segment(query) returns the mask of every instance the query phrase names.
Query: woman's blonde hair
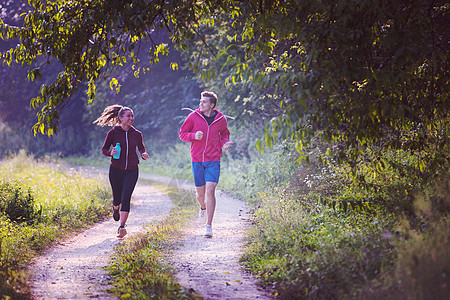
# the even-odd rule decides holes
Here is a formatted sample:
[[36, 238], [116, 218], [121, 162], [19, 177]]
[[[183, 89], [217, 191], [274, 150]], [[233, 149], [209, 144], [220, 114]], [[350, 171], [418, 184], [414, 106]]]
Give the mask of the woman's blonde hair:
[[107, 126], [112, 126], [119, 125], [120, 121], [119, 117], [122, 117], [126, 111], [132, 111], [132, 109], [121, 105], [115, 104], [116, 105], [112, 105], [105, 108], [100, 117], [96, 119], [93, 123], [97, 123], [97, 125], [102, 127]]

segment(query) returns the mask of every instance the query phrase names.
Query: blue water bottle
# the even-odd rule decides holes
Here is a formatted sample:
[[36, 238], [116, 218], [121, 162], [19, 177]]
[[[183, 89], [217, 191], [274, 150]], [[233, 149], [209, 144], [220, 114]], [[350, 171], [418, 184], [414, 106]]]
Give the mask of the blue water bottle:
[[117, 151], [117, 153], [113, 155], [114, 160], [115, 159], [119, 159], [120, 158], [120, 154], [121, 150], [120, 143], [117, 143], [115, 147]]

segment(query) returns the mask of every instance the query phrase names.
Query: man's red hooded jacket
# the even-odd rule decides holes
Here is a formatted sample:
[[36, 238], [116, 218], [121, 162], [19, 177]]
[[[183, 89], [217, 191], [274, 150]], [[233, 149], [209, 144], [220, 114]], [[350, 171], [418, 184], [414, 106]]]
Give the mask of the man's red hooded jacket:
[[[198, 109], [188, 115], [188, 116], [182, 125], [179, 132], [179, 136], [182, 141], [189, 142], [191, 143], [191, 152], [192, 162], [220, 161], [222, 154], [222, 148], [225, 143], [229, 141], [230, 132], [227, 127], [227, 122], [226, 118], [222, 113], [215, 109], [213, 110], [217, 113], [213, 122], [209, 125], [199, 109]], [[204, 135], [201, 140], [195, 140], [195, 133], [198, 131], [202, 131]]]

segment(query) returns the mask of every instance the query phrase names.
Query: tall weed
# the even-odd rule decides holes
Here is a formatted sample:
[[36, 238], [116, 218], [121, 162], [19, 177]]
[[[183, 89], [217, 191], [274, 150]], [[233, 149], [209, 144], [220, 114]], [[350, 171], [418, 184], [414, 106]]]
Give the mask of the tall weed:
[[25, 222], [30, 223], [35, 221], [40, 218], [41, 213], [41, 209], [36, 207], [35, 200], [30, 191], [29, 190], [27, 194], [23, 192], [19, 183], [14, 183], [4, 182], [0, 184], [0, 214], [5, 214], [11, 221], [20, 223]]
[[450, 177], [444, 175], [433, 184], [429, 186], [416, 196], [413, 205], [415, 209], [416, 222], [418, 226], [411, 223], [407, 216], [402, 216], [395, 231], [400, 232], [405, 238], [401, 243], [397, 243], [398, 249], [398, 259], [395, 263], [395, 271], [386, 275], [384, 281], [374, 286], [368, 285], [361, 296], [370, 299], [390, 298], [403, 299], [447, 299], [450, 294], [450, 241], [449, 211], [450, 201], [448, 190], [450, 183]]
[[296, 162], [298, 157], [290, 151], [288, 144], [284, 144], [271, 153], [263, 155], [255, 152], [250, 153], [250, 158], [245, 157], [238, 159], [233, 159], [228, 156], [222, 161], [222, 166], [220, 181], [221, 185], [224, 189], [238, 197], [247, 201], [253, 205], [257, 205], [259, 200], [257, 195], [274, 189], [278, 191], [286, 190], [290, 183], [290, 178], [298, 172], [299, 166]]

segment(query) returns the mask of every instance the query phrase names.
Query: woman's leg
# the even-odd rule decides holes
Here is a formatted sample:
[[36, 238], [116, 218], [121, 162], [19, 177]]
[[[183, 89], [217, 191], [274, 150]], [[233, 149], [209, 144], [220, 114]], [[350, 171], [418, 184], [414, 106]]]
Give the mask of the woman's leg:
[[128, 218], [129, 212], [124, 211], [120, 211], [120, 226], [124, 227], [126, 224], [126, 222]]
[[114, 167], [110, 166], [109, 173], [109, 179], [113, 194], [113, 206], [118, 209], [118, 208], [121, 203], [123, 188], [123, 171]]
[[138, 179], [138, 168], [135, 169], [126, 171], [126, 173], [123, 180], [122, 203], [120, 214], [120, 216], [121, 226], [125, 226], [128, 216], [129, 215], [131, 198], [133, 192]]

